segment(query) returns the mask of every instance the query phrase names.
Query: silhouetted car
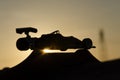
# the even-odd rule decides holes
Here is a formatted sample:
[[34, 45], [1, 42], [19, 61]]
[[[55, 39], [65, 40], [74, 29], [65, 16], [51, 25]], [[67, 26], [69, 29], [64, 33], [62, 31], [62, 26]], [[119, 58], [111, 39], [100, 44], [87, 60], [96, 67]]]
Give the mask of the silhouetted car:
[[83, 49], [88, 49], [96, 47], [94, 46], [93, 45], [92, 40], [90, 38], [86, 38], [82, 40], [84, 41], [81, 41], [78, 39], [72, 36], [65, 37], [59, 33], [59, 30], [57, 30], [49, 34], [44, 34], [39, 38], [31, 38], [29, 34], [29, 32], [36, 32], [38, 31], [34, 28], [30, 28], [32, 27], [28, 28], [18, 28], [17, 27], [16, 32], [20, 34], [24, 32], [26, 32], [24, 33], [28, 36], [24, 38], [19, 38], [17, 41], [17, 48], [20, 50], [28, 50], [29, 48], [33, 50], [38, 49], [42, 49], [46, 48], [58, 50], [64, 51], [68, 49], [78, 49], [82, 48]]

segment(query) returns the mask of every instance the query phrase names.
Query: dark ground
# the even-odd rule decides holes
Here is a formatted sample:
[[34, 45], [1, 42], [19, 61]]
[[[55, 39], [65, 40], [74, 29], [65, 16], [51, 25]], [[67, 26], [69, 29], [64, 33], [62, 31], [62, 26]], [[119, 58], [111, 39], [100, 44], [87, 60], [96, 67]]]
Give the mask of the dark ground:
[[24, 61], [17, 65], [11, 68], [7, 68], [0, 71], [0, 80], [36, 80], [72, 80], [120, 80], [120, 60], [115, 60], [103, 62], [101, 62], [94, 57], [88, 50], [79, 50], [74, 53], [64, 53], [57, 54], [59, 53], [54, 53], [42, 55], [42, 52], [37, 52], [33, 51], [28, 58], [27, 57]]

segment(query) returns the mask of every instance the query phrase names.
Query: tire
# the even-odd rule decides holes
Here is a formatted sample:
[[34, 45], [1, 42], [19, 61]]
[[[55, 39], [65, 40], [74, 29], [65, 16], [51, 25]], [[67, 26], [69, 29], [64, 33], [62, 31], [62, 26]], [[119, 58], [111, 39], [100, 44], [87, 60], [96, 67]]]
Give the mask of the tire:
[[85, 38], [85, 40], [84, 38], [82, 42], [83, 44], [85, 49], [89, 49], [92, 48], [93, 44], [91, 39], [87, 38]]
[[24, 50], [28, 50], [29, 48], [29, 43], [26, 38], [21, 38], [17, 40], [16, 45], [17, 49], [22, 50], [20, 51]]

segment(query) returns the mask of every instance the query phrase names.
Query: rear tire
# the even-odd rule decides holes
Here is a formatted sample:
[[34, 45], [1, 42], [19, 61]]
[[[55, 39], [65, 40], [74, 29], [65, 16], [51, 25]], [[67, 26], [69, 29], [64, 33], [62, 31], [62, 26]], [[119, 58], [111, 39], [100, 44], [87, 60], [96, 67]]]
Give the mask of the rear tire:
[[22, 50], [28, 50], [29, 48], [29, 43], [26, 38], [21, 38], [19, 39], [18, 39], [16, 43], [17, 49]]

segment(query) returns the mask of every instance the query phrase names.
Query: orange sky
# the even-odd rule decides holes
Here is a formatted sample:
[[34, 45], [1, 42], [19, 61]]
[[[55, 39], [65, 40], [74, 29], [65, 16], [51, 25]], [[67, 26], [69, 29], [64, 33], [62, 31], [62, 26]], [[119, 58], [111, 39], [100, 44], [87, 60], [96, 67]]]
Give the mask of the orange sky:
[[[11, 67], [16, 65], [23, 61], [30, 53], [32, 51], [28, 51], [22, 52], [16, 49], [16, 40], [21, 37], [24, 35], [22, 35], [16, 34], [15, 29], [21, 27], [27, 27], [31, 26], [36, 28], [38, 29], [38, 33], [34, 34], [36, 33], [30, 34], [35, 37], [40, 37], [42, 33], [43, 34], [45, 33], [46, 34], [56, 30], [60, 30], [61, 33], [65, 36], [74, 36], [79, 39], [81, 40], [84, 38], [88, 37], [92, 39], [96, 48], [97, 49], [92, 49], [90, 50], [93, 55], [100, 60], [102, 60], [101, 55], [107, 56], [104, 60], [109, 60], [113, 59], [120, 58], [119, 50], [120, 44], [120, 35], [119, 37], [120, 31], [120, 21], [120, 0], [18, 0], [20, 1], [14, 0], [0, 0], [0, 25], [1, 23], [0, 32], [0, 36], [1, 34], [0, 41], [0, 45], [1, 43], [0, 50], [0, 70], [4, 67]], [[102, 28], [104, 30], [105, 44], [106, 54], [101, 54], [100, 50], [101, 46], [99, 42], [99, 30]]]

